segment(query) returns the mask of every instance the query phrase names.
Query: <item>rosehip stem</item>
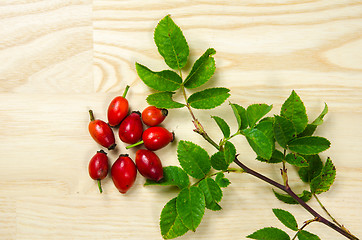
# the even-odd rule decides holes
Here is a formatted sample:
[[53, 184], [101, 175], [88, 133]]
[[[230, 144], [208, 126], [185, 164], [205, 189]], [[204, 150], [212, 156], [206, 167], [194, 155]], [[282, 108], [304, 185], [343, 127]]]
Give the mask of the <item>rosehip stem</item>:
[[94, 121], [95, 120], [94, 115], [92, 110], [89, 110], [90, 120], [90, 121]]
[[98, 182], [98, 186], [100, 193], [104, 192], [102, 190], [101, 184], [101, 180], [99, 179], [96, 181]]
[[125, 98], [127, 94], [130, 87], [131, 86], [127, 85], [123, 93], [122, 97]]
[[126, 149], [129, 149], [142, 144], [145, 142], [142, 140], [134, 144], [127, 146]]

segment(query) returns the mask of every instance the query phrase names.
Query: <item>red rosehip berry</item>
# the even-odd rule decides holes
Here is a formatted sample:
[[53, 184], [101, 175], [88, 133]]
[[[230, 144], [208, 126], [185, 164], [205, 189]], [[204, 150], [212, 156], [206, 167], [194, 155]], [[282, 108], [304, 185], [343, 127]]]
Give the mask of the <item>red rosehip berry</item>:
[[170, 132], [166, 129], [162, 127], [151, 127], [147, 129], [146, 129], [143, 134], [142, 136], [143, 142], [145, 146], [148, 150], [154, 151], [164, 147], [168, 144], [174, 140], [174, 134]]
[[137, 170], [135, 165], [131, 158], [127, 154], [123, 155], [121, 154], [117, 160], [116, 160], [112, 166], [111, 171], [112, 179], [114, 184], [119, 191], [123, 194], [124, 194], [131, 188], [134, 183], [136, 179], [137, 174]]
[[168, 114], [168, 110], [166, 109], [161, 109], [154, 106], [150, 106], [146, 108], [145, 108], [142, 113], [142, 121], [148, 126], [153, 127], [151, 126], [156, 126], [163, 122], [163, 121], [166, 117]]
[[150, 179], [157, 182], [163, 178], [163, 171], [162, 164], [158, 156], [153, 152], [149, 150], [143, 149], [141, 149], [136, 152], [136, 155], [135, 160], [137, 168], [141, 175], [148, 179]]
[[143, 129], [143, 125], [141, 120], [141, 116], [140, 112], [136, 111], [134, 112], [133, 112], [123, 120], [119, 127], [119, 136], [122, 141], [129, 144], [133, 144], [139, 141], [142, 137]]
[[89, 163], [88, 168], [89, 174], [92, 179], [97, 180], [100, 193], [102, 193], [101, 182], [101, 180], [105, 178], [107, 176], [109, 168], [107, 153], [102, 150], [100, 150], [92, 157]]
[[101, 120], [95, 120], [94, 117], [92, 110], [89, 110], [90, 118], [90, 122], [88, 126], [89, 133], [96, 142], [104, 147], [108, 148], [109, 150], [114, 149], [116, 145], [115, 142], [114, 134], [112, 130], [108, 124]]
[[123, 119], [127, 116], [129, 109], [129, 105], [128, 101], [125, 97], [128, 91], [129, 87], [128, 84], [123, 94], [123, 96], [118, 96], [113, 99], [110, 104], [107, 112], [108, 122], [110, 126], [116, 126], [120, 124]]

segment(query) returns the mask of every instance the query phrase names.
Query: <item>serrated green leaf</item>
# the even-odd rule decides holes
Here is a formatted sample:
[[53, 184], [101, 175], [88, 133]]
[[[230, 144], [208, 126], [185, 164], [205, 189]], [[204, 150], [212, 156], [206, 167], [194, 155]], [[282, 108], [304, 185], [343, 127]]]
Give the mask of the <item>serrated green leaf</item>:
[[263, 132], [263, 133], [273, 141], [274, 141], [274, 125], [272, 121], [268, 121], [264, 120], [266, 121], [261, 121], [254, 127], [256, 128]]
[[172, 239], [183, 235], [189, 230], [182, 222], [179, 216], [178, 215], [176, 208], [176, 198], [173, 198], [165, 205], [161, 213], [160, 221], [160, 225], [161, 233], [164, 239]]
[[161, 91], [172, 91], [176, 90], [181, 87], [182, 81], [181, 77], [176, 73], [172, 71], [168, 70], [161, 71], [159, 72], [155, 72], [144, 66], [138, 63], [136, 63], [136, 68], [138, 75], [145, 84], [150, 87], [156, 90]]
[[263, 117], [272, 109], [272, 105], [262, 104], [253, 104], [249, 106], [248, 107], [246, 111], [248, 122], [248, 124], [252, 129], [258, 121]]
[[184, 82], [184, 86], [187, 88], [192, 89], [200, 86], [204, 84], [212, 77], [214, 73], [216, 68], [215, 65], [215, 61], [213, 57], [210, 57], [216, 53], [215, 49], [211, 48], [210, 48], [206, 50], [206, 51], [194, 64], [189, 74], [186, 78]]
[[272, 227], [269, 227], [265, 228], [258, 230], [252, 234], [246, 237], [248, 238], [260, 240], [290, 240], [290, 239], [289, 235], [282, 230], [277, 228]]
[[183, 140], [179, 142], [177, 149], [177, 153], [178, 159], [182, 168], [191, 176], [198, 179], [204, 178], [209, 171], [211, 167], [210, 158], [207, 152], [201, 147], [191, 142]]
[[297, 235], [299, 240], [320, 240], [320, 238], [316, 235], [311, 233], [304, 230], [301, 230]]
[[213, 118], [221, 130], [225, 138], [228, 138], [230, 135], [230, 128], [224, 119], [221, 118], [217, 116], [211, 116], [211, 118]]
[[310, 124], [308, 124], [304, 131], [298, 135], [299, 137], [306, 136], [311, 136], [314, 132], [316, 130], [317, 126], [321, 125], [323, 123], [323, 119], [324, 117], [328, 112], [328, 107], [326, 103], [325, 102], [325, 106], [323, 110], [319, 116]]
[[309, 166], [307, 167], [303, 167], [298, 170], [298, 173], [302, 181], [308, 183], [314, 178], [318, 176], [321, 172], [323, 167], [323, 164], [319, 156], [317, 155], [307, 155], [302, 157], [307, 161]]
[[[287, 194], [281, 194], [273, 190], [274, 194], [277, 198], [278, 199], [283, 202], [289, 204], [299, 204], [296, 200], [289, 195]], [[304, 190], [301, 194], [297, 194], [297, 196], [303, 200], [305, 202], [309, 201], [312, 197], [312, 194], [308, 191]]]
[[214, 180], [210, 178], [206, 178], [199, 183], [198, 186], [203, 192], [205, 197], [206, 208], [207, 208], [214, 211], [221, 210], [221, 206], [217, 203], [220, 202], [222, 198], [222, 191], [219, 186]]
[[172, 109], [173, 108], [181, 108], [185, 106], [184, 104], [177, 102], [173, 101], [172, 96], [175, 93], [173, 92], [157, 92], [159, 93], [150, 94], [147, 98], [146, 100], [148, 104], [154, 106], [158, 108]]
[[312, 193], [319, 194], [328, 191], [333, 183], [335, 179], [336, 174], [336, 170], [335, 167], [330, 158], [328, 158], [325, 164], [322, 169], [321, 174], [316, 177], [312, 179], [310, 184], [311, 190]]
[[245, 108], [237, 104], [234, 104], [230, 103], [230, 105], [232, 109], [237, 120], [238, 125], [238, 129], [241, 130], [246, 129], [248, 126], [248, 122]]
[[278, 150], [276, 149], [274, 149], [272, 156], [269, 160], [261, 158], [262, 157], [258, 156], [257, 157], [256, 159], [262, 162], [273, 163], [279, 163], [283, 161], [284, 159], [284, 154]]
[[274, 130], [274, 134], [275, 138], [278, 143], [282, 148], [286, 149], [287, 147], [288, 142], [289, 142], [296, 137], [296, 131], [294, 126], [292, 122], [286, 118], [279, 116], [276, 115], [275, 117]]
[[198, 92], [194, 93], [189, 97], [187, 101], [191, 106], [192, 107], [196, 109], [211, 109], [216, 107], [220, 105], [230, 96], [229, 92], [230, 90], [226, 88], [211, 88]]
[[285, 158], [286, 162], [287, 162], [292, 165], [299, 167], [308, 167], [309, 165], [307, 161], [301, 156], [294, 153], [290, 153], [286, 155], [286, 160]]
[[291, 120], [295, 127], [297, 134], [301, 133], [306, 127], [308, 122], [308, 118], [306, 112], [306, 110], [304, 104], [294, 90], [293, 90], [291, 94], [288, 98], [283, 104], [281, 110], [280, 115], [290, 120]]
[[312, 155], [317, 154], [326, 150], [330, 147], [330, 142], [326, 139], [321, 137], [313, 136], [305, 136], [307, 137], [302, 137], [291, 140], [288, 144], [289, 149], [293, 152], [294, 152], [305, 155]]
[[247, 139], [247, 140], [249, 144], [258, 156], [267, 160], [271, 158], [274, 149], [273, 148], [273, 144], [269, 138], [261, 131], [255, 128], [253, 129], [247, 129], [243, 130], [243, 133]]
[[230, 186], [230, 182], [229, 179], [228, 179], [224, 177], [224, 173], [221, 172], [217, 173], [217, 174], [215, 178], [215, 182], [221, 187], [224, 188], [228, 186], [229, 184]]
[[282, 223], [287, 227], [292, 230], [297, 231], [298, 231], [298, 225], [295, 218], [292, 214], [285, 210], [279, 209], [272, 209], [272, 210], [275, 215], [279, 220]]
[[154, 34], [154, 40], [157, 46], [158, 50], [160, 54], [164, 59], [166, 63], [170, 68], [175, 69], [182, 69], [186, 65], [189, 54], [189, 48], [185, 38], [181, 30], [174, 22], [169, 14], [160, 21], [155, 29]]
[[224, 152], [224, 156], [225, 160], [228, 165], [232, 163], [234, 161], [236, 153], [236, 149], [235, 147], [231, 142], [227, 141], [226, 140], [223, 151]]
[[219, 151], [220, 152], [217, 152], [211, 156], [211, 164], [214, 169], [219, 170], [225, 170], [227, 169], [229, 165], [226, 161], [224, 155], [224, 153]]
[[205, 208], [205, 198], [203, 192], [200, 188], [195, 186], [191, 186], [190, 188], [186, 188], [181, 191], [178, 196], [176, 200], [177, 213], [180, 217], [183, 224], [190, 230], [195, 231], [198, 226], [199, 225], [204, 214]]
[[188, 187], [190, 183], [189, 178], [185, 171], [182, 169], [176, 166], [168, 166], [163, 168], [163, 179], [157, 182], [154, 181], [149, 179], [146, 180], [145, 186], [150, 185], [165, 185], [176, 186], [181, 189]]

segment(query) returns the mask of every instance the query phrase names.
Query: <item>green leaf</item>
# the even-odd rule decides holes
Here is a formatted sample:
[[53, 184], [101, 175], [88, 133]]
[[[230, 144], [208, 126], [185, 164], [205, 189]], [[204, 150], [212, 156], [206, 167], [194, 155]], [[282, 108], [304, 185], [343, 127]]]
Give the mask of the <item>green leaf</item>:
[[326, 139], [321, 137], [313, 136], [305, 136], [307, 137], [303, 137], [297, 138], [289, 142], [288, 145], [289, 149], [294, 152], [305, 155], [312, 155], [317, 154], [326, 150], [330, 147], [330, 142]]
[[206, 178], [199, 183], [198, 186], [203, 192], [205, 197], [206, 208], [207, 208], [214, 211], [221, 210], [221, 206], [217, 203], [220, 202], [222, 198], [222, 191], [219, 186], [214, 180], [210, 178]]
[[217, 116], [211, 116], [211, 118], [213, 118], [221, 130], [225, 138], [228, 138], [230, 135], [230, 128], [224, 119], [221, 118]]
[[232, 163], [234, 161], [236, 153], [236, 149], [234, 145], [231, 142], [227, 141], [226, 140], [224, 147], [224, 156], [225, 160], [228, 165]]
[[319, 116], [310, 124], [308, 124], [304, 131], [297, 136], [311, 136], [314, 132], [316, 130], [317, 126], [321, 125], [323, 123], [323, 119], [324, 117], [328, 112], [328, 107], [326, 103], [325, 106], [323, 110]]
[[150, 185], [167, 185], [176, 186], [181, 189], [188, 187], [190, 183], [189, 178], [185, 171], [182, 169], [176, 166], [168, 166], [163, 168], [163, 179], [157, 182], [154, 181], [149, 179], [146, 180], [145, 186]]
[[237, 104], [234, 104], [230, 103], [230, 105], [232, 109], [237, 120], [238, 125], [238, 129], [241, 130], [246, 129], [248, 126], [248, 121], [245, 108]]
[[192, 107], [196, 109], [211, 109], [216, 107], [220, 105], [230, 96], [229, 92], [230, 90], [226, 88], [211, 88], [198, 92], [194, 93], [189, 97], [187, 101], [191, 106]]
[[302, 181], [308, 183], [314, 178], [318, 176], [321, 172], [323, 167], [323, 164], [319, 156], [317, 155], [307, 155], [302, 157], [307, 161], [309, 166], [307, 167], [300, 168], [298, 171], [298, 173]]
[[[299, 204], [296, 200], [289, 195], [287, 194], [281, 194], [273, 190], [275, 196], [281, 201], [288, 204]], [[312, 194], [308, 191], [304, 190], [301, 194], [297, 194], [297, 196], [303, 200], [305, 202], [309, 201], [312, 197]]]
[[211, 167], [210, 158], [208, 154], [204, 149], [197, 145], [191, 142], [181, 140], [178, 145], [177, 150], [178, 159], [182, 168], [191, 176], [198, 179], [204, 178], [209, 171]]
[[289, 120], [283, 117], [275, 115], [274, 131], [274, 135], [276, 140], [281, 147], [285, 149], [287, 148], [287, 145], [289, 141], [296, 137], [296, 131], [292, 122]]
[[261, 131], [268, 137], [272, 140], [270, 141], [274, 141], [274, 125], [272, 121], [261, 121], [254, 127]]
[[136, 63], [136, 68], [138, 75], [145, 84], [150, 87], [156, 90], [161, 91], [172, 91], [176, 90], [180, 87], [182, 83], [182, 79], [181, 78], [178, 74], [174, 72], [169, 70], [165, 70], [160, 72], [154, 72], [152, 71], [148, 68], [138, 63]]
[[306, 127], [308, 122], [308, 118], [306, 112], [306, 110], [304, 104], [294, 90], [293, 90], [291, 94], [288, 99], [284, 102], [282, 106], [280, 115], [290, 120], [291, 120], [295, 127], [297, 134], [301, 133]]
[[272, 156], [268, 161], [268, 159], [264, 159], [259, 156], [258, 155], [256, 159], [262, 162], [273, 163], [279, 163], [283, 161], [284, 159], [284, 154], [278, 150], [274, 149]]
[[310, 183], [311, 191], [312, 193], [319, 194], [323, 192], [325, 192], [329, 190], [335, 179], [336, 174], [336, 170], [335, 167], [330, 158], [328, 158], [325, 165], [324, 165], [320, 174], [316, 177], [311, 180], [311, 185]]
[[243, 130], [243, 133], [247, 139], [247, 140], [249, 144], [258, 156], [265, 159], [270, 159], [272, 155], [273, 151], [273, 144], [269, 138], [261, 131], [255, 128], [253, 129], [247, 129]]
[[254, 127], [256, 123], [272, 109], [272, 105], [262, 104], [253, 104], [249, 106], [248, 107], [246, 111], [248, 122], [249, 126], [252, 128]]
[[316, 235], [311, 233], [304, 230], [300, 230], [302, 231], [298, 232], [298, 236], [297, 234], [299, 240], [320, 240], [320, 238]]
[[275, 215], [280, 221], [282, 223], [287, 227], [292, 230], [297, 231], [298, 231], [298, 225], [295, 218], [292, 214], [287, 211], [280, 209], [272, 209], [272, 210]]
[[224, 173], [223, 172], [219, 172], [219, 174], [218, 172], [215, 178], [215, 182], [221, 187], [224, 188], [228, 186], [229, 184], [230, 186], [230, 182], [229, 179], [228, 179], [224, 177]]
[[220, 152], [217, 152], [211, 156], [211, 164], [214, 169], [219, 170], [225, 170], [227, 169], [229, 165], [226, 161], [225, 158], [224, 153], [219, 151]]
[[157, 46], [158, 50], [160, 54], [164, 59], [166, 63], [170, 68], [175, 69], [182, 69], [186, 65], [189, 54], [189, 48], [185, 38], [181, 30], [173, 21], [169, 14], [160, 21], [155, 29], [154, 34], [154, 40]]
[[285, 158], [286, 162], [287, 162], [292, 165], [299, 167], [308, 167], [309, 165], [307, 161], [301, 156], [294, 153], [290, 153], [286, 155], [286, 160]]
[[289, 235], [280, 229], [272, 227], [269, 227], [265, 228], [258, 230], [252, 234], [246, 237], [248, 238], [260, 240], [290, 240], [290, 239]]
[[185, 106], [184, 104], [177, 102], [173, 101], [172, 96], [175, 93], [173, 92], [157, 92], [159, 93], [150, 94], [147, 98], [146, 100], [148, 104], [154, 106], [158, 108], [164, 108], [168, 109], [175, 108], [181, 108]]
[[160, 221], [160, 225], [161, 233], [164, 239], [170, 239], [175, 238], [181, 236], [186, 233], [189, 229], [183, 224], [179, 216], [178, 215], [176, 208], [176, 198], [173, 198], [165, 205], [161, 213]]
[[186, 188], [181, 191], [178, 196], [176, 202], [177, 212], [181, 219], [183, 224], [190, 230], [195, 231], [198, 226], [199, 225], [204, 214], [205, 208], [205, 198], [203, 192], [200, 188], [193, 186], [189, 187], [191, 188]]
[[189, 74], [186, 78], [184, 82], [184, 86], [187, 88], [192, 89], [200, 86], [204, 84], [212, 77], [214, 73], [216, 68], [215, 65], [215, 61], [213, 57], [210, 57], [216, 53], [215, 49], [211, 48], [210, 48], [206, 50], [206, 51], [194, 64]]

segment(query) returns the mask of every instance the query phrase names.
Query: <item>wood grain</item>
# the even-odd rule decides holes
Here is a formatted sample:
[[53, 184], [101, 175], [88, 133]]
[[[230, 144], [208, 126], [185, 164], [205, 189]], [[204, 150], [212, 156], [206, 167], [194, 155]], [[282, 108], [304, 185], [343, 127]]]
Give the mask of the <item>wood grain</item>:
[[[168, 13], [182, 29], [190, 47], [190, 61], [184, 72], [191, 70], [192, 63], [209, 47], [216, 48], [217, 71], [205, 87], [222, 86], [230, 87], [232, 95], [230, 100], [244, 106], [263, 102], [275, 105], [272, 114], [277, 114], [285, 98], [295, 89], [304, 101], [311, 120], [319, 114], [326, 101], [330, 111], [317, 133], [331, 140], [333, 146], [321, 156], [331, 157], [337, 168], [337, 179], [330, 192], [321, 195], [320, 199], [335, 217], [355, 234], [361, 238], [362, 163], [361, 159], [362, 127], [362, 1], [286, 0], [281, 1], [261, 0], [230, 1], [142, 0], [133, 1], [117, 0], [1, 0], [0, 5], [0, 116], [1, 183], [0, 188], [0, 239], [161, 239], [158, 225], [160, 212], [165, 203], [178, 194], [173, 188], [143, 187], [144, 180], [139, 174], [135, 186], [125, 196], [118, 193], [109, 177], [103, 181], [104, 194], [100, 195], [95, 182], [90, 179], [87, 172], [89, 158], [100, 148], [87, 133], [88, 109], [93, 109], [97, 118], [105, 119], [107, 106], [113, 97], [121, 93], [127, 84], [132, 86], [128, 95], [132, 110], [141, 110], [146, 106], [145, 97], [153, 91], [144, 86], [135, 71], [134, 62], [139, 62], [155, 70], [167, 69], [153, 42], [153, 31], [158, 21]], [[270, 208], [281, 208], [292, 212], [300, 224], [312, 217], [301, 208], [284, 204], [273, 197], [269, 186], [250, 176], [228, 174], [232, 184], [226, 189], [221, 204], [224, 210], [217, 212], [207, 211], [196, 233], [188, 233], [180, 239], [246, 239], [245, 236], [262, 227], [273, 226], [285, 229], [276, 219]], [[175, 131], [178, 140], [187, 139], [204, 146], [211, 154], [214, 150], [192, 131], [193, 127], [186, 110], [171, 110], [164, 126]], [[279, 166], [270, 166], [254, 161], [255, 155], [242, 137], [233, 140], [245, 163], [279, 182]], [[224, 105], [212, 111], [196, 111], [197, 116], [203, 123], [212, 138], [218, 139], [221, 135], [210, 115], [223, 116], [235, 129], [235, 122], [228, 105]], [[345, 239], [332, 230], [316, 223], [308, 226], [308, 231], [316, 233], [323, 239]], [[176, 165], [176, 142], [157, 152], [165, 165]], [[296, 173], [290, 169], [290, 181], [295, 191], [301, 191], [307, 187], [299, 182]], [[120, 153], [125, 153], [125, 145], [119, 142], [118, 150], [109, 154], [111, 164]], [[321, 212], [313, 199], [310, 204]], [[128, 150], [129, 155], [134, 155], [135, 150]]]

